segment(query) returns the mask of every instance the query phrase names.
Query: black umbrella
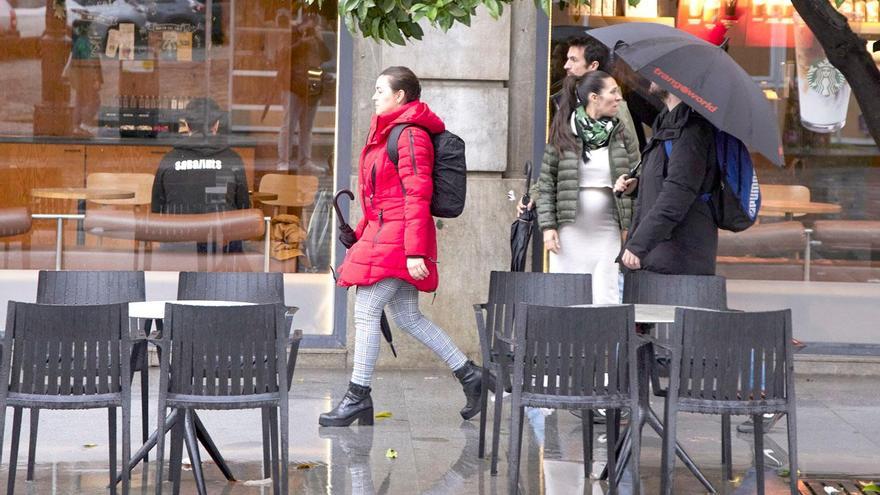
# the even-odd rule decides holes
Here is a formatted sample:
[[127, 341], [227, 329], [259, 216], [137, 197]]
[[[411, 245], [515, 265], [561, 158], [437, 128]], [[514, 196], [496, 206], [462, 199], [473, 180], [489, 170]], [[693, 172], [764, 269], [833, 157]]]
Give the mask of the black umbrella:
[[[339, 233], [339, 241], [349, 250], [357, 241], [354, 231], [347, 223], [344, 218], [338, 203], [340, 196], [346, 195], [353, 201], [354, 195], [350, 190], [344, 189], [337, 192], [333, 201], [333, 206], [337, 217]], [[386, 315], [383, 309], [380, 321], [381, 332], [388, 343], [394, 356], [397, 357], [396, 349], [393, 344], [393, 339], [389, 323]]]
[[[531, 237], [533, 225], [537, 215], [534, 208], [524, 210], [511, 226], [510, 244], [511, 242], [511, 260], [510, 271], [517, 271], [521, 272], [525, 270], [526, 255]], [[531, 199], [529, 192], [532, 175], [532, 166], [531, 161], [526, 161], [525, 171], [527, 179], [526, 183], [525, 192], [521, 198], [521, 204], [528, 205]]]
[[721, 48], [680, 30], [656, 23], [633, 22], [589, 30], [587, 34], [595, 38], [613, 50], [614, 54], [642, 76], [654, 82], [676, 96], [703, 116], [719, 129], [735, 136], [779, 166], [783, 166], [781, 142], [776, 116], [762, 91], [747, 72], [741, 67]]

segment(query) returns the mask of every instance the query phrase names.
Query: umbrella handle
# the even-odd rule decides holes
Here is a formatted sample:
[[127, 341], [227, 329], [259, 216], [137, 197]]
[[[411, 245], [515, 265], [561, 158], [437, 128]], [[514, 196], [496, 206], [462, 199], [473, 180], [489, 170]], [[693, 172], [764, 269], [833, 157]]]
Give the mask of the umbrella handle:
[[354, 196], [353, 192], [347, 189], [342, 189], [335, 194], [333, 202], [333, 206], [336, 213], [337, 219], [340, 225], [346, 223], [344, 218], [342, 215], [341, 210], [338, 204], [339, 199], [341, 195], [346, 195], [351, 199], [349, 200], [354, 200]]
[[532, 174], [532, 164], [531, 160], [527, 160], [525, 164], [525, 173], [527, 181], [526, 184], [526, 195], [528, 195], [531, 186]]

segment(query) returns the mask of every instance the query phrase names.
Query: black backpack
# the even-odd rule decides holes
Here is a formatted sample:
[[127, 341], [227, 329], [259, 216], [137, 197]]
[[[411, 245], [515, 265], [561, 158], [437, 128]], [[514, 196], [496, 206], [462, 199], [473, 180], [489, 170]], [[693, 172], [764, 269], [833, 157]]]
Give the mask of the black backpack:
[[[431, 214], [436, 217], [447, 218], [456, 218], [463, 212], [466, 196], [466, 174], [465, 143], [460, 137], [448, 131], [444, 131], [437, 134], [431, 134], [434, 151], [434, 163], [432, 175], [433, 185], [433, 191], [430, 208]], [[394, 165], [398, 167], [399, 156], [397, 146], [401, 133], [408, 127], [415, 124], [397, 124], [392, 130], [387, 141], [387, 152]], [[409, 139], [410, 155], [414, 157], [414, 142], [411, 133]]]

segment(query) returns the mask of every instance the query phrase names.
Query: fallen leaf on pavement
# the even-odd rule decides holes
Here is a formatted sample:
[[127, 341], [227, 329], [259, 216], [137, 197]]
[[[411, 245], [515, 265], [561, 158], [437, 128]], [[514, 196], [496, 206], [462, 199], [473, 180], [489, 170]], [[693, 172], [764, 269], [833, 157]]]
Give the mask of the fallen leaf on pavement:
[[267, 479], [253, 480], [247, 480], [243, 482], [243, 486], [272, 486], [272, 478], [265, 478]]
[[396, 459], [398, 456], [397, 451], [393, 449], [388, 449], [386, 452], [386, 457], [390, 459]]

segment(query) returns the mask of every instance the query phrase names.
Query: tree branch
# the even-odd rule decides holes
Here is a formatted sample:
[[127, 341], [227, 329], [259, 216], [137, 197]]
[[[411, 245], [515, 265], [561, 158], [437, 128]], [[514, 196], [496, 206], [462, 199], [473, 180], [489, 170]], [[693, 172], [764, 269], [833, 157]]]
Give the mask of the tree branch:
[[866, 42], [858, 37], [850, 28], [846, 18], [834, 9], [827, 0], [792, 0], [793, 5], [825, 51], [830, 63], [842, 73], [850, 85], [864, 117], [868, 129], [876, 144], [880, 147], [880, 97], [880, 73], [866, 47]]

